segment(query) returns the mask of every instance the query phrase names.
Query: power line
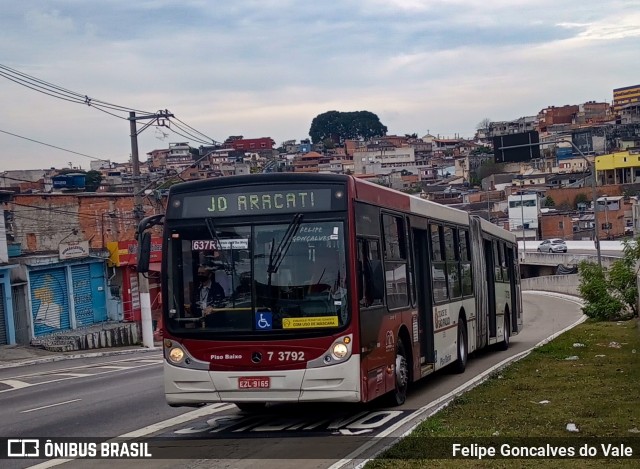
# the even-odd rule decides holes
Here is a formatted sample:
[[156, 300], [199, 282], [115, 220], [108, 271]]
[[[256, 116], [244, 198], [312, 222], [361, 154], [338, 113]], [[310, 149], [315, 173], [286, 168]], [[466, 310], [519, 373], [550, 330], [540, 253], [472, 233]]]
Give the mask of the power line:
[[33, 139], [19, 135], [6, 131], [0, 129], [0, 132], [6, 134], [23, 139], [43, 145], [74, 154], [101, 161], [107, 161], [107, 158], [100, 158], [70, 150], [53, 145]]
[[53, 84], [0, 64], [0, 75], [18, 84], [52, 96], [89, 106], [101, 106], [125, 112], [135, 112], [145, 114], [153, 114], [153, 113], [114, 104], [104, 101], [92, 98], [87, 95], [72, 91]]
[[[13, 202], [13, 205], [23, 207], [25, 207], [37, 210], [45, 210], [45, 211], [58, 213], [77, 216], [77, 217], [90, 218], [94, 219], [94, 218], [102, 216], [102, 214], [88, 213], [69, 211], [61, 210], [57, 208], [53, 207], [41, 207], [32, 205]], [[112, 218], [117, 218], [121, 220], [137, 220], [133, 217], [127, 217], [114, 215]], [[21, 213], [19, 212], [14, 212], [15, 213]], [[109, 212], [108, 210], [104, 212]]]
[[186, 126], [188, 128], [201, 135], [206, 138], [206, 139], [211, 141], [214, 145], [216, 144], [220, 144], [220, 142], [218, 142], [204, 134], [196, 129], [190, 126], [179, 119], [175, 117], [174, 118], [174, 119]]

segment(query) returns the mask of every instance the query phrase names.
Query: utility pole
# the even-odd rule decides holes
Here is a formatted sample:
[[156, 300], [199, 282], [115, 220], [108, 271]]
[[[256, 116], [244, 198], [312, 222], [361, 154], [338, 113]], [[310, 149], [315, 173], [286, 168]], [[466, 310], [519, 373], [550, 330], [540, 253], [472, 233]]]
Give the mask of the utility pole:
[[[164, 125], [164, 119], [174, 116], [166, 110], [152, 115], [136, 116], [135, 112], [130, 112], [128, 119], [130, 123], [131, 153], [134, 193], [134, 216], [137, 222], [140, 222], [144, 215], [144, 211], [142, 203], [142, 195], [140, 175], [140, 169], [137, 137], [144, 130], [155, 123], [158, 125]], [[138, 274], [140, 302], [141, 306], [141, 322], [143, 346], [150, 348], [154, 347], [150, 296], [148, 279], [143, 272]], [[137, 127], [137, 120], [149, 120], [138, 132]]]

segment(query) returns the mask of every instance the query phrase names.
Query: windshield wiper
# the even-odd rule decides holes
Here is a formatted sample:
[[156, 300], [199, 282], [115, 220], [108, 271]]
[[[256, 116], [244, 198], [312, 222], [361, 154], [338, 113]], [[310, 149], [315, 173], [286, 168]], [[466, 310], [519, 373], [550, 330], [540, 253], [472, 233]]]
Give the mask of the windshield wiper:
[[292, 242], [293, 238], [297, 232], [302, 222], [303, 214], [299, 213], [294, 216], [283, 237], [274, 252], [272, 243], [272, 248], [269, 259], [269, 264], [266, 271], [270, 274], [277, 272], [277, 271], [285, 256]]
[[209, 217], [210, 218], [205, 218], [205, 223], [207, 227], [211, 237], [213, 239], [217, 242], [218, 250], [222, 257], [225, 269], [226, 270], [231, 269], [231, 264], [228, 259], [223, 249], [222, 248], [222, 244], [220, 238], [218, 237], [215, 225], [213, 218]]

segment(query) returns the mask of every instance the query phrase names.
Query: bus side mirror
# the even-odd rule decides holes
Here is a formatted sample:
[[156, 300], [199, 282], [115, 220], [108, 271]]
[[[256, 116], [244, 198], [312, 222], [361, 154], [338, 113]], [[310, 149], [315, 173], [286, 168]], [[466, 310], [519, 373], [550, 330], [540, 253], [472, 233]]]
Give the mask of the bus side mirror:
[[150, 257], [151, 249], [151, 234], [148, 232], [143, 232], [140, 236], [138, 244], [137, 263], [137, 271], [140, 273], [147, 273], [149, 270]]

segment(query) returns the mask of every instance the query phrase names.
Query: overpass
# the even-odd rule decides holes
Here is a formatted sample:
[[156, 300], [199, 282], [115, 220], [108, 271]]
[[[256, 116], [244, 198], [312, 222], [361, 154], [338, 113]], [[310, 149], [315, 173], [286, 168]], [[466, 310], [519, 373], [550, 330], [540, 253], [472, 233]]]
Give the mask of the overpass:
[[[534, 290], [554, 292], [578, 295], [579, 275], [575, 274], [558, 275], [558, 267], [562, 265], [567, 268], [577, 267], [582, 260], [598, 263], [597, 253], [593, 241], [566, 241], [568, 253], [543, 253], [535, 251], [541, 241], [526, 241], [527, 251], [523, 251], [524, 245], [520, 240], [519, 247], [520, 266], [522, 281], [522, 290]], [[601, 258], [603, 267], [610, 268], [614, 261], [622, 257], [624, 244], [620, 241], [601, 241]]]

